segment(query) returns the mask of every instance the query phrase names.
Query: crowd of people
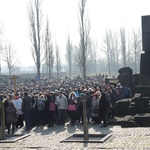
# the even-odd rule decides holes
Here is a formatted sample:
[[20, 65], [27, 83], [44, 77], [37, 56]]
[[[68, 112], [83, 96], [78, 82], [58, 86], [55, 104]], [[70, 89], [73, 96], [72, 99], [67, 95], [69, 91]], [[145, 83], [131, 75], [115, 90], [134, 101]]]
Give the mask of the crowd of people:
[[[84, 94], [86, 101], [86, 116], [89, 123], [94, 123], [98, 124], [102, 123], [101, 127], [105, 127], [108, 125], [109, 119], [114, 117], [114, 111], [115, 105], [117, 101], [123, 98], [127, 98], [132, 96], [131, 89], [126, 85], [121, 85], [119, 82], [115, 85], [106, 84], [103, 77], [96, 77], [94, 78], [89, 78], [85, 80], [77, 79], [69, 80], [71, 79], [66, 78], [60, 82], [53, 82], [43, 81], [39, 82], [31, 81], [23, 83], [17, 83], [16, 87], [16, 91], [13, 90], [13, 86], [5, 86], [1, 87], [1, 91], [3, 99], [3, 102], [5, 110], [5, 116], [6, 126], [9, 134], [14, 134], [16, 128], [22, 128], [24, 127], [26, 131], [30, 131], [33, 127], [38, 126], [43, 126], [47, 125], [48, 128], [57, 125], [65, 125], [67, 120], [73, 126], [79, 123], [83, 124], [83, 105], [81, 97], [81, 93]], [[12, 132], [9, 131], [12, 127]]]

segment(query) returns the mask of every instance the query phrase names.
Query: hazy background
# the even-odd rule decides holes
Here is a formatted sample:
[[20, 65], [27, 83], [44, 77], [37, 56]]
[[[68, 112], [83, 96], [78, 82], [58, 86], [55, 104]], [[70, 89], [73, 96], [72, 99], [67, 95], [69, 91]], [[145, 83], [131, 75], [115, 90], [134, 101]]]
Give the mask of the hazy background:
[[[136, 27], [141, 29], [141, 15], [150, 15], [150, 1], [148, 0], [114, 0], [87, 0], [88, 9], [88, 13], [90, 17], [91, 23], [91, 30], [90, 34], [92, 38], [97, 44], [97, 49], [100, 49], [102, 42], [103, 37], [106, 30], [110, 29], [113, 31], [118, 31], [121, 27], [125, 27], [126, 31], [131, 31]], [[9, 39], [16, 49], [18, 53], [18, 58], [20, 58], [20, 66], [35, 66], [31, 54], [30, 45], [30, 41], [28, 37], [29, 27], [28, 19], [27, 14], [27, 8], [29, 0], [0, 0], [0, 23], [3, 24], [4, 30], [2, 37], [2, 42], [6, 42], [4, 41]], [[78, 44], [79, 40], [78, 25], [78, 0], [43, 0], [43, 10], [44, 16], [48, 16], [50, 22], [49, 23], [52, 35], [53, 42], [58, 44], [61, 52], [61, 59], [65, 64], [65, 56], [67, 37], [69, 33], [70, 37], [73, 44]], [[3, 67], [5, 64], [1, 62]], [[44, 20], [42, 24], [45, 24]]]

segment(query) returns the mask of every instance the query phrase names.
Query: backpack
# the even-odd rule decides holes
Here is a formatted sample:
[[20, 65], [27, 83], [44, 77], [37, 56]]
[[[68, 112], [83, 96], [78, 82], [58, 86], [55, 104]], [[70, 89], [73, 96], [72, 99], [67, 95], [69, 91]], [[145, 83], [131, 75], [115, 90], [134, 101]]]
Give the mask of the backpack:
[[45, 106], [43, 101], [38, 101], [37, 104], [37, 109], [39, 110], [43, 110]]
[[52, 101], [50, 101], [49, 111], [50, 110], [51, 111], [55, 111], [56, 107], [55, 103]]

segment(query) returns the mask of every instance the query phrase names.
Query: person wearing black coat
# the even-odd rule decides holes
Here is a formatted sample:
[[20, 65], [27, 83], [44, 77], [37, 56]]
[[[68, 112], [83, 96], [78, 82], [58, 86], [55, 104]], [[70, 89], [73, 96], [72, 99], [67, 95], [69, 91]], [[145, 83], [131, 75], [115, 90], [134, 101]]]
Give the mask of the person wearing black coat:
[[[56, 110], [56, 108], [55, 102], [52, 97], [52, 95], [47, 95], [46, 98], [45, 108], [47, 120], [48, 126], [46, 127], [53, 127], [54, 122], [54, 118]], [[55, 108], [53, 108], [51, 109], [50, 105], [52, 102], [55, 106]]]
[[18, 118], [17, 109], [13, 106], [15, 105], [11, 102], [9, 102], [9, 105], [6, 110], [7, 117], [6, 120], [8, 132], [9, 135], [10, 133], [10, 129], [12, 124], [12, 134], [14, 134], [15, 126], [16, 121], [17, 123], [17, 116]]
[[99, 102], [99, 115], [100, 123], [102, 120], [103, 124], [101, 127], [106, 127], [108, 125], [107, 122], [107, 111], [109, 106], [109, 102], [108, 102], [106, 97], [106, 93], [103, 92], [101, 98]]
[[25, 119], [26, 129], [24, 130], [28, 131], [32, 129], [32, 123], [31, 125], [32, 116], [31, 111], [33, 106], [32, 105], [32, 97], [27, 95], [29, 94], [26, 92], [24, 92], [24, 97], [22, 103], [22, 111], [24, 114]]

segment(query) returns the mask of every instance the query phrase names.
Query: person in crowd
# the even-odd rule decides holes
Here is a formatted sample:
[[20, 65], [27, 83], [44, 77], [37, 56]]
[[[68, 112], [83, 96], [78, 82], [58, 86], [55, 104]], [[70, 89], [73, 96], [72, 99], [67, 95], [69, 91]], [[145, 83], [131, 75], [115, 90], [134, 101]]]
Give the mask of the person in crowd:
[[58, 108], [56, 102], [56, 100], [58, 96], [58, 91], [56, 89], [56, 91], [51, 93], [50, 95], [55, 103], [56, 105], [56, 110], [54, 114], [54, 122], [59, 123], [59, 117]]
[[31, 117], [32, 103], [32, 97], [27, 95], [29, 94], [26, 92], [24, 92], [24, 97], [22, 103], [22, 110], [24, 114], [25, 119], [26, 131], [27, 131], [31, 130], [32, 126], [31, 121]]
[[105, 127], [108, 126], [107, 122], [107, 118], [108, 108], [110, 105], [106, 97], [106, 93], [102, 92], [101, 97], [99, 103], [99, 118], [100, 122], [102, 122], [103, 123], [101, 127]]
[[32, 120], [31, 121], [32, 127], [38, 126], [37, 125], [37, 107], [36, 106], [38, 101], [38, 97], [36, 93], [33, 93], [32, 96], [32, 107], [31, 111], [32, 117], [31, 115]]
[[44, 101], [45, 101], [44, 95], [41, 95], [38, 99], [36, 106], [37, 108], [37, 126], [41, 125], [40, 124], [44, 125], [44, 121], [46, 120], [44, 120], [45, 116], [44, 115], [45, 105]]
[[[78, 119], [79, 123], [83, 124], [83, 105], [81, 97], [79, 95], [78, 99], [77, 110], [78, 115]], [[87, 99], [87, 94], [86, 96], [87, 92], [87, 88], [84, 87], [86, 86], [81, 86], [81, 88], [79, 90], [80, 95], [82, 93], [85, 95], [85, 99]], [[86, 103], [86, 105], [87, 105], [87, 104]]]
[[121, 100], [124, 96], [124, 94], [122, 86], [120, 83], [118, 83], [115, 89], [115, 101]]
[[108, 88], [107, 91], [106, 96], [108, 103], [109, 101], [110, 106], [108, 110], [108, 121], [109, 119], [110, 118], [114, 118], [114, 111], [115, 103], [115, 99], [114, 94], [111, 88]]
[[71, 125], [73, 126], [75, 123], [77, 113], [76, 112], [77, 101], [77, 97], [75, 92], [71, 92], [69, 95], [68, 103], [68, 107], [69, 115], [71, 119]]
[[95, 91], [91, 88], [89, 88], [87, 93], [86, 94], [86, 100], [87, 98], [86, 103], [86, 110], [88, 122], [90, 122], [91, 117], [92, 105], [92, 100], [94, 92]]
[[68, 101], [66, 97], [62, 92], [63, 91], [58, 91], [58, 95], [56, 99], [56, 102], [58, 110], [59, 123], [57, 124], [64, 125], [65, 125], [66, 115], [66, 111], [68, 107]]
[[16, 125], [16, 128], [20, 127], [21, 129], [24, 125], [23, 122], [23, 118], [22, 105], [22, 99], [19, 95], [17, 92], [12, 100], [12, 102], [13, 102], [15, 107], [16, 107], [18, 115], [17, 121], [15, 125]]
[[11, 126], [12, 126], [12, 132], [11, 133], [14, 134], [15, 128], [15, 124], [17, 121], [18, 113], [17, 115], [17, 110], [14, 106], [14, 105], [15, 104], [10, 101], [8, 106], [6, 110], [7, 117], [6, 122], [7, 124], [8, 134], [10, 134]]
[[77, 97], [79, 97], [79, 92], [77, 88], [75, 88], [74, 91]]
[[54, 100], [53, 99], [52, 94], [49, 93], [46, 97], [46, 101], [45, 106], [46, 113], [48, 126], [46, 127], [53, 127], [54, 123], [54, 119], [56, 110], [56, 105]]
[[132, 96], [132, 92], [130, 87], [126, 84], [126, 85], [123, 86], [124, 99], [125, 98], [131, 98]]
[[97, 124], [99, 123], [99, 102], [101, 98], [101, 92], [100, 91], [96, 91], [93, 96], [92, 103], [92, 121]]
[[7, 116], [6, 111], [9, 104], [8, 98], [7, 95], [1, 95], [0, 97], [3, 99], [2, 102], [4, 106], [5, 118], [5, 125], [7, 128], [7, 123], [6, 122]]

